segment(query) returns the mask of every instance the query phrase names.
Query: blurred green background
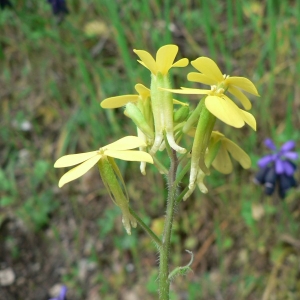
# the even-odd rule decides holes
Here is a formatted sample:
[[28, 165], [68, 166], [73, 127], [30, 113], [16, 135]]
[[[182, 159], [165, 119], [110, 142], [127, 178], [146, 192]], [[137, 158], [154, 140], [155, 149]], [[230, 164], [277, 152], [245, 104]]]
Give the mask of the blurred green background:
[[[150, 84], [149, 72], [138, 64], [134, 49], [144, 49], [154, 54], [160, 46], [170, 43], [178, 44], [180, 51], [179, 56], [193, 60], [200, 56], [209, 56], [216, 61], [224, 73], [249, 78], [255, 83], [261, 96], [253, 101], [252, 114], [257, 118], [258, 128], [256, 133], [247, 128], [236, 130], [219, 122], [219, 129], [236, 142], [252, 157], [252, 170], [243, 170], [236, 164], [234, 174], [226, 176], [213, 171], [207, 182], [209, 193], [205, 196], [198, 191], [178, 208], [172, 242], [173, 254], [171, 268], [185, 264], [190, 260], [185, 248], [193, 251], [195, 257], [192, 267], [194, 272], [173, 282], [171, 300], [223, 299], [300, 299], [299, 189], [294, 189], [283, 202], [277, 196], [265, 197], [261, 188], [252, 183], [258, 158], [267, 152], [262, 141], [269, 136], [279, 145], [289, 139], [299, 140], [300, 72], [300, 1], [265, 0], [261, 1], [197, 1], [181, 0], [151, 1], [67, 0], [69, 13], [60, 24], [46, 1], [12, 0], [13, 9], [0, 10], [0, 244], [0, 272], [10, 271], [14, 276], [8, 285], [0, 284], [0, 300], [47, 300], [56, 284], [63, 283], [69, 287], [68, 299], [113, 300], [157, 299], [157, 250], [139, 227], [128, 237], [122, 227], [120, 211], [110, 200], [95, 168], [80, 179], [59, 189], [56, 184], [65, 170], [54, 170], [53, 163], [61, 155], [94, 150], [125, 135], [135, 134], [135, 128], [123, 115], [123, 110], [102, 110], [99, 105], [101, 100], [110, 96], [135, 93], [133, 86], [137, 83]], [[119, 163], [127, 183], [132, 205], [155, 231], [160, 232], [165, 203], [164, 177], [149, 167], [146, 178], [140, 175], [138, 163]], [[186, 81], [186, 74], [192, 70], [190, 66], [184, 69], [173, 69], [174, 86], [197, 86]], [[176, 97], [184, 102], [189, 98]]]

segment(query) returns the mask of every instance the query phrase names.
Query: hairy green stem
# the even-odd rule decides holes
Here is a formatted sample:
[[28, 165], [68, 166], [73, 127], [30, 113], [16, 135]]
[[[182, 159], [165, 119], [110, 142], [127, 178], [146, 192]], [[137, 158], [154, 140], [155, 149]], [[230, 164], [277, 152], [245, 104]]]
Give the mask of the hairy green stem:
[[135, 219], [137, 222], [145, 232], [149, 235], [152, 240], [156, 245], [159, 249], [162, 245], [162, 243], [161, 241], [157, 236], [142, 220], [130, 206], [129, 209], [129, 210], [131, 214]]
[[162, 245], [160, 249], [159, 282], [159, 300], [169, 300], [170, 279], [168, 278], [169, 274], [169, 266], [170, 246], [170, 242], [173, 223], [175, 204], [176, 206], [176, 193], [177, 185], [175, 184], [177, 168], [178, 168], [178, 160], [175, 151], [170, 149], [166, 139], [166, 146], [171, 162], [168, 177], [168, 194], [166, 215], [163, 234], [162, 241]]

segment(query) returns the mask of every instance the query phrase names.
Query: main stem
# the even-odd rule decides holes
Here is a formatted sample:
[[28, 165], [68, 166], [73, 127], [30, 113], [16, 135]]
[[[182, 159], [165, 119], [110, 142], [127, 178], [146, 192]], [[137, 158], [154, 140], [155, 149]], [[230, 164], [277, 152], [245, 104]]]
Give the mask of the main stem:
[[178, 165], [178, 160], [176, 155], [176, 151], [170, 148], [169, 154], [171, 162], [168, 177], [168, 194], [166, 216], [162, 240], [162, 243], [160, 249], [160, 254], [159, 277], [159, 300], [169, 300], [169, 296], [170, 282], [168, 278], [169, 274], [169, 267], [170, 245], [170, 241], [172, 229], [174, 214], [174, 210], [176, 203], [176, 186], [175, 182], [177, 169]]

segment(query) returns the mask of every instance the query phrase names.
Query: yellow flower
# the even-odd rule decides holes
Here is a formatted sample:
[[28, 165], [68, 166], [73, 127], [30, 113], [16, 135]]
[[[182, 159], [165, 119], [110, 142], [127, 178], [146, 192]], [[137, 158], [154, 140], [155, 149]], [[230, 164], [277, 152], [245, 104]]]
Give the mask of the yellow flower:
[[180, 59], [180, 60], [174, 63], [174, 61], [178, 51], [178, 46], [174, 45], [165, 45], [158, 50], [156, 56], [156, 61], [151, 55], [151, 54], [146, 51], [142, 50], [138, 50], [134, 49], [133, 51], [138, 55], [141, 60], [137, 61], [147, 68], [148, 68], [153, 75], [158, 75], [156, 74], [160, 73], [165, 76], [172, 67], [186, 67], [189, 62], [187, 58]]
[[[227, 138], [221, 133], [217, 131], [212, 131], [208, 148], [205, 155], [205, 163], [208, 169], [212, 165], [216, 170], [224, 174], [228, 174], [232, 172], [233, 169], [231, 160], [229, 154], [236, 160], [237, 160], [245, 170], [251, 167], [251, 160], [249, 156], [237, 145]], [[204, 180], [207, 175], [203, 171], [200, 167], [194, 171], [196, 175], [195, 180], [190, 181], [189, 185], [189, 189], [182, 199], [185, 200], [192, 194], [197, 184], [199, 188], [202, 193], [207, 193], [208, 191], [204, 183]], [[192, 129], [189, 134], [193, 136], [195, 134]], [[191, 168], [191, 173], [193, 171]]]
[[239, 108], [233, 101], [223, 94], [223, 91], [218, 91], [214, 89], [210, 90], [195, 89], [189, 88], [182, 88], [181, 90], [175, 89], [163, 89], [174, 93], [185, 94], [195, 94], [208, 95], [205, 99], [205, 105], [208, 110], [216, 117], [225, 123], [229, 125], [234, 127], [239, 128], [243, 127], [246, 123], [252, 128], [256, 131], [256, 121], [253, 115]]
[[59, 187], [61, 187], [65, 184], [78, 178], [83, 175], [93, 167], [100, 159], [108, 157], [116, 158], [124, 160], [133, 161], [144, 161], [149, 163], [153, 163], [152, 157], [147, 153], [141, 151], [129, 150], [138, 147], [146, 145], [142, 140], [137, 137], [133, 136], [127, 136], [116, 141], [103, 147], [98, 150], [90, 152], [77, 154], [63, 156], [56, 161], [54, 167], [59, 168], [73, 166], [79, 164], [78, 166], [72, 169], [62, 176], [59, 182]]
[[245, 151], [241, 149], [241, 148], [218, 131], [213, 131], [211, 138], [213, 141], [213, 143], [222, 142], [216, 156], [213, 161], [212, 165], [215, 169], [221, 173], [226, 174], [231, 173], [233, 169], [231, 160], [229, 154], [237, 161], [238, 161], [243, 168], [247, 169], [251, 167], [251, 160]]
[[228, 125], [238, 128], [243, 127], [246, 123], [256, 131], [256, 121], [253, 115], [239, 108], [229, 97], [224, 94], [227, 90], [232, 94], [237, 97], [244, 107], [247, 110], [251, 108], [251, 104], [249, 100], [239, 89], [239, 88], [252, 94], [259, 96], [254, 84], [246, 78], [242, 77], [230, 77], [227, 75], [223, 75], [214, 61], [206, 57], [201, 57], [192, 62], [192, 65], [203, 73], [198, 73], [192, 72], [188, 74], [188, 79], [191, 81], [195, 81], [211, 85], [211, 90], [204, 89], [182, 88], [181, 90], [163, 89], [174, 93], [185, 94], [192, 94], [207, 95], [205, 102], [206, 108], [216, 117]]
[[227, 91], [236, 97], [242, 104], [246, 110], [251, 109], [251, 103], [247, 97], [238, 89], [241, 89], [247, 92], [256, 96], [259, 96], [258, 92], [256, 88], [252, 82], [248, 79], [244, 77], [231, 77], [225, 74], [223, 75], [216, 63], [208, 57], [200, 57], [190, 63], [201, 73], [192, 72], [188, 74], [188, 80], [190, 81], [197, 82], [213, 86], [215, 86], [217, 90], [222, 88], [225, 92]]
[[173, 123], [173, 101], [171, 93], [157, 89], [160, 87], [167, 88], [171, 88], [171, 83], [168, 72], [173, 67], [184, 67], [188, 65], [188, 59], [184, 58], [174, 63], [174, 61], [178, 51], [178, 46], [174, 45], [165, 45], [158, 50], [156, 56], [156, 60], [147, 52], [143, 50], [138, 50], [134, 49], [134, 51], [141, 59], [137, 61], [152, 72], [151, 80], [151, 101], [154, 121], [155, 129], [155, 137], [153, 145], [150, 152], [153, 156], [160, 147], [163, 141], [165, 131], [166, 137], [170, 146], [176, 151], [180, 153], [184, 153], [187, 151], [175, 143]]

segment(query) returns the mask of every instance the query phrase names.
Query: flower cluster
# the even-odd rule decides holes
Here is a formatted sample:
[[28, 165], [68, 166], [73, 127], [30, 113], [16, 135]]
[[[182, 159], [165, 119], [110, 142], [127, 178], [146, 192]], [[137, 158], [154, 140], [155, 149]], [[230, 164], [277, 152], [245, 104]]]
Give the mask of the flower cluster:
[[222, 73], [214, 61], [206, 57], [200, 57], [190, 63], [200, 72], [192, 72], [188, 74], [188, 80], [205, 84], [210, 85], [210, 89], [194, 89], [190, 88], [172, 89], [163, 89], [172, 93], [186, 94], [206, 95], [199, 103], [197, 108], [187, 121], [183, 128], [183, 132], [188, 132], [192, 126], [196, 126], [196, 131], [192, 149], [191, 168], [189, 183], [189, 188], [191, 192], [195, 187], [196, 182], [202, 173], [209, 174], [208, 166], [205, 163], [205, 157], [207, 149], [214, 126], [216, 118], [233, 127], [239, 128], [247, 124], [256, 131], [256, 121], [253, 115], [240, 108], [225, 94], [227, 91], [237, 98], [246, 110], [251, 109], [251, 103], [247, 97], [242, 91], [247, 92], [256, 96], [259, 96], [258, 92], [254, 85], [249, 79], [242, 77], [232, 77]]
[[272, 151], [272, 154], [269, 154], [263, 157], [258, 161], [258, 165], [260, 169], [254, 178], [254, 182], [265, 186], [265, 194], [272, 195], [278, 186], [278, 192], [280, 197], [284, 198], [289, 189], [297, 185], [294, 175], [296, 169], [296, 165], [291, 161], [298, 159], [298, 155], [296, 152], [292, 151], [295, 147], [295, 142], [291, 140], [283, 144], [279, 150], [277, 148], [271, 139], [266, 139], [265, 142], [266, 147]]
[[[172, 89], [170, 74], [171, 69], [177, 67], [181, 68], [187, 66], [189, 62], [186, 57], [174, 62], [179, 48], [175, 45], [165, 45], [158, 50], [154, 59], [148, 52], [141, 50], [133, 50], [139, 58], [138, 62], [151, 72], [151, 82], [150, 89], [139, 83], [135, 85], [136, 94], [120, 95], [104, 99], [101, 103], [102, 108], [109, 109], [125, 107], [124, 114], [132, 120], [137, 128], [137, 137], [129, 136], [92, 152], [62, 156], [54, 165], [58, 168], [79, 165], [63, 175], [59, 182], [60, 187], [86, 173], [92, 167], [97, 164], [99, 169], [102, 180], [115, 204], [122, 210], [124, 227], [130, 235], [131, 226], [135, 227], [136, 223], [134, 218], [130, 213], [128, 204], [129, 200], [125, 185], [120, 172], [113, 158], [141, 162], [141, 174], [146, 175], [146, 163], [154, 163], [161, 173], [166, 173], [166, 169], [156, 156], [157, 150], [172, 149], [182, 156], [184, 162], [188, 156], [187, 149], [179, 145], [185, 133], [194, 138], [192, 146], [188, 149], [191, 154], [191, 163], [189, 185], [189, 190], [182, 199], [187, 199], [197, 185], [203, 193], [208, 191], [202, 180], [208, 175], [211, 166], [222, 173], [227, 174], [232, 171], [232, 164], [229, 154], [240, 163], [243, 168], [249, 168], [251, 164], [250, 158], [242, 149], [219, 132], [213, 131], [217, 119], [237, 129], [247, 124], [256, 131], [256, 120], [248, 111], [251, 107], [251, 102], [244, 93], [245, 91], [258, 97], [258, 92], [251, 81], [243, 77], [231, 77], [222, 73], [214, 61], [206, 57], [200, 57], [191, 63], [199, 72], [192, 72], [188, 74], [188, 80], [210, 85], [210, 89], [194, 89], [188, 88]], [[197, 107], [191, 112], [189, 105], [172, 98], [172, 93], [202, 95]], [[245, 110], [241, 109], [226, 95], [227, 91], [239, 101]], [[139, 151], [132, 151], [135, 147], [139, 147]], [[174, 111], [174, 105], [180, 106]]]

